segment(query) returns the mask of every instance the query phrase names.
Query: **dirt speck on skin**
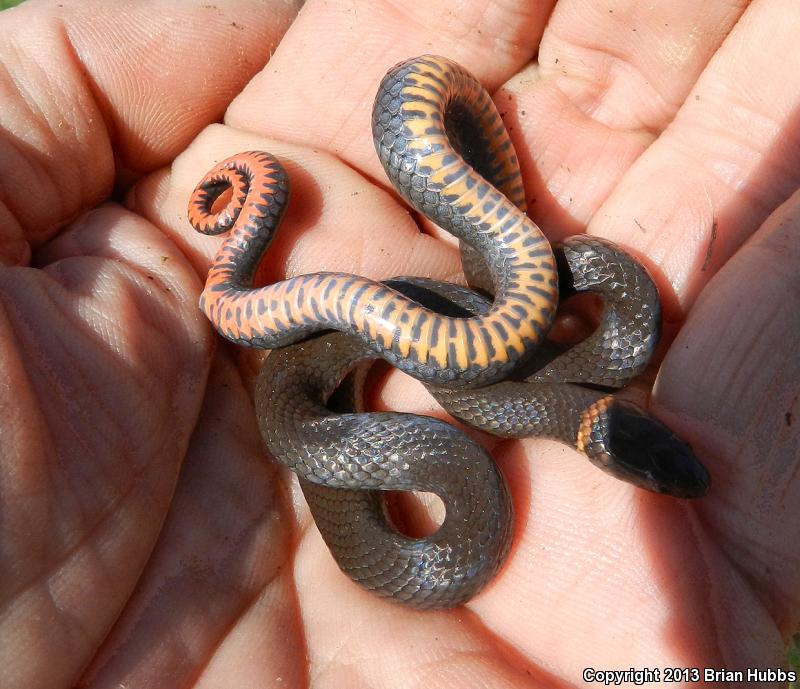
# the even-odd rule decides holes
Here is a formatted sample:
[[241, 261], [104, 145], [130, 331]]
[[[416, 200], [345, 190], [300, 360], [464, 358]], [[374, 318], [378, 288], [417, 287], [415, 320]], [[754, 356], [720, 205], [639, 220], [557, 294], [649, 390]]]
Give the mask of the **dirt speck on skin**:
[[713, 253], [713, 249], [717, 236], [718, 224], [716, 218], [712, 224], [711, 235], [702, 266], [701, 267], [701, 272], [705, 272], [709, 266]]

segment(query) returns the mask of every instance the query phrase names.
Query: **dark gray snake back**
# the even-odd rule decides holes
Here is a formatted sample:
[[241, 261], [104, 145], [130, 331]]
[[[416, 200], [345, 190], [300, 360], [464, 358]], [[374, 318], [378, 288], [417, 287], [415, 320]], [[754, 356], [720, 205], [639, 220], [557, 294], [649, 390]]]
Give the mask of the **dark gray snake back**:
[[[432, 418], [395, 413], [335, 413], [324, 405], [346, 375], [374, 361], [374, 355], [347, 335], [331, 334], [271, 353], [257, 380], [256, 403], [260, 429], [270, 453], [297, 473], [317, 526], [341, 569], [353, 580], [374, 593], [418, 608], [442, 608], [463, 604], [489, 582], [506, 557], [512, 534], [512, 511], [505, 485], [489, 455], [457, 429]], [[617, 477], [647, 489], [690, 498], [706, 491], [709, 477], [688, 446], [636, 405], [614, 400], [607, 391], [557, 381], [560, 375], [587, 383], [620, 386], [643, 369], [657, 339], [649, 322], [658, 318], [658, 308], [637, 308], [640, 299], [650, 299], [654, 288], [644, 269], [628, 266], [632, 259], [602, 239], [581, 236], [568, 240], [555, 254], [564, 267], [565, 289], [606, 294], [602, 325], [578, 347], [609, 360], [609, 368], [547, 342], [541, 368], [525, 380], [504, 382], [473, 391], [428, 387], [436, 399], [454, 416], [476, 428], [504, 437], [550, 437], [577, 447], [597, 466]], [[429, 491], [441, 497], [448, 511], [442, 527], [429, 538], [411, 539], [399, 534], [387, 517], [380, 490]], [[465, 288], [418, 278], [401, 278], [387, 282], [393, 288], [452, 317], [487, 310], [489, 300]], [[351, 395], [358, 399], [361, 392], [357, 383]]]
[[[427, 417], [393, 413], [333, 413], [324, 404], [342, 379], [357, 366], [374, 359], [376, 355], [348, 335], [335, 333], [277, 351], [267, 358], [257, 382], [256, 401], [260, 430], [270, 452], [297, 473], [317, 525], [341, 569], [355, 581], [375, 593], [422, 608], [453, 606], [471, 597], [491, 579], [506, 556], [511, 534], [511, 505], [505, 483], [490, 456], [464, 434], [448, 424]], [[379, 491], [428, 491], [437, 494], [448, 508], [441, 528], [428, 539], [412, 539], [400, 535], [388, 521]]]
[[[375, 147], [390, 180], [411, 204], [462, 240], [462, 256], [470, 286], [485, 292], [418, 278], [387, 280], [382, 289], [401, 294], [438, 315], [449, 317], [447, 332], [464, 345], [464, 352], [452, 345], [443, 360], [448, 375], [418, 377], [450, 384], [428, 389], [453, 417], [483, 431], [504, 437], [550, 437], [571, 445], [602, 470], [642, 488], [686, 498], [705, 494], [710, 478], [690, 448], [642, 409], [611, 395], [646, 368], [659, 337], [660, 304], [653, 280], [636, 260], [605, 240], [584, 236], [570, 238], [552, 251], [524, 211], [524, 196], [516, 153], [489, 96], [467, 72], [447, 59], [426, 56], [398, 65], [381, 83], [372, 117]], [[359, 403], [366, 368], [376, 355], [353, 337], [335, 332], [272, 352], [262, 367], [255, 392], [259, 427], [270, 454], [297, 474], [318, 528], [342, 571], [371, 592], [417, 608], [445, 608], [465, 603], [491, 580], [508, 553], [512, 535], [512, 508], [504, 481], [491, 458], [474, 442], [451, 425], [427, 417], [396, 413], [364, 414]], [[571, 349], [543, 339], [553, 314], [555, 297], [583, 292], [599, 294], [605, 302], [601, 326], [588, 338]], [[418, 539], [401, 535], [390, 520], [382, 497], [386, 491], [423, 491], [438, 494], [447, 509], [445, 520], [437, 533]], [[428, 315], [410, 328], [418, 339], [409, 353], [436, 351], [440, 323], [422, 338]], [[329, 401], [343, 381], [352, 403], [347, 411], [330, 409]], [[389, 325], [403, 318], [377, 300], [365, 312], [378, 310]], [[501, 383], [475, 388], [501, 374], [510, 376]], [[481, 370], [464, 359], [465, 353], [488, 365]], [[491, 309], [497, 318], [479, 320]]]

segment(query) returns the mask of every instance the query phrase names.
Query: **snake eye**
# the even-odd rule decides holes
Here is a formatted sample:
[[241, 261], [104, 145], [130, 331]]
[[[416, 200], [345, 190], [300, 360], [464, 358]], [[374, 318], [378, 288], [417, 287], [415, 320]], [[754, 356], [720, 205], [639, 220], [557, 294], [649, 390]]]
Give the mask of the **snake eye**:
[[706, 494], [710, 486], [710, 476], [689, 445], [678, 438], [665, 426], [636, 405], [622, 401], [616, 401], [608, 409], [606, 422], [608, 428], [606, 449], [610, 457], [610, 463], [603, 467], [609, 472], [626, 481], [648, 490], [683, 498], [696, 498]]

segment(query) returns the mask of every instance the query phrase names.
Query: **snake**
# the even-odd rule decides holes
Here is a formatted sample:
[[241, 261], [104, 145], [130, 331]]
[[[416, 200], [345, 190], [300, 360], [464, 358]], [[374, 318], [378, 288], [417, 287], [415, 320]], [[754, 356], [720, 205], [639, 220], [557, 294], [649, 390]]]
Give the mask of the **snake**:
[[[373, 594], [420, 609], [448, 608], [466, 603], [493, 579], [507, 556], [513, 535], [513, 508], [505, 481], [487, 451], [454, 426], [433, 418], [411, 414], [363, 412], [363, 387], [369, 367], [379, 358], [421, 380], [452, 416], [475, 428], [503, 437], [552, 437], [570, 445], [601, 469], [640, 488], [684, 498], [705, 495], [711, 478], [690, 447], [640, 407], [613, 394], [646, 368], [659, 338], [660, 306], [657, 289], [643, 265], [618, 247], [597, 237], [577, 236], [553, 247], [527, 215], [518, 159], [489, 93], [466, 70], [447, 58], [427, 55], [397, 64], [382, 80], [372, 109], [373, 141], [385, 171], [398, 193], [420, 212], [459, 239], [470, 288], [409, 276], [378, 282], [340, 273], [314, 273], [255, 288], [252, 279], [280, 223], [289, 197], [288, 177], [277, 159], [258, 150], [238, 154], [213, 167], [196, 187], [189, 201], [189, 220], [198, 231], [209, 234], [229, 233], [212, 261], [200, 306], [223, 337], [239, 344], [276, 350], [266, 357], [256, 384], [255, 403], [260, 431], [270, 454], [296, 473], [318, 527], [341, 570]], [[568, 348], [546, 339], [562, 292], [562, 297], [581, 292], [597, 292], [605, 302], [600, 327], [582, 343]], [[427, 491], [440, 496], [447, 512], [437, 532], [419, 539], [402, 535], [388, 514], [384, 498], [386, 491]]]
[[[228, 233], [214, 258], [201, 297], [201, 308], [224, 337], [241, 345], [272, 349], [296, 342], [330, 328], [353, 335], [395, 367], [423, 381], [456, 387], [487, 384], [502, 379], [535, 350], [552, 323], [558, 300], [558, 277], [551, 246], [539, 227], [523, 212], [524, 192], [516, 153], [497, 109], [488, 93], [468, 71], [446, 58], [424, 56], [398, 66], [381, 83], [373, 116], [373, 137], [382, 165], [398, 191], [419, 211], [478, 252], [490, 274], [495, 299], [485, 315], [458, 318], [442, 316], [381, 283], [345, 273], [325, 272], [301, 275], [253, 290], [252, 277], [284, 214], [289, 196], [288, 175], [277, 160], [266, 152], [250, 151], [223, 160], [205, 175], [191, 195], [188, 218], [195, 229], [205, 234]], [[230, 190], [230, 200], [221, 208], [216, 208], [223, 192]], [[461, 138], [447, 138], [450, 130], [462, 132]]]

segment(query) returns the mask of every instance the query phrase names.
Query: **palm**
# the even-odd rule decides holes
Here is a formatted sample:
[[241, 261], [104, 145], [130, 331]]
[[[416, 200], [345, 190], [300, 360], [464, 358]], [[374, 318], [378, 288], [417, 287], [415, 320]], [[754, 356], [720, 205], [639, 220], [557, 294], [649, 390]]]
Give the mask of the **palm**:
[[[33, 114], [10, 108], [2, 116], [7, 133], [53, 128], [59, 111], [76, 137], [53, 145], [18, 134], [15, 156], [2, 157], [5, 209], [3, 252], [8, 263], [25, 263], [25, 241], [33, 243], [38, 268], [6, 268], [0, 274], [6, 319], [1, 554], [3, 593], [0, 657], [4, 687], [73, 686], [82, 672], [87, 686], [201, 686], [394, 685], [523, 686], [580, 680], [582, 667], [778, 665], [784, 638], [798, 623], [798, 511], [797, 359], [789, 357], [800, 328], [795, 302], [798, 198], [758, 228], [799, 183], [789, 147], [800, 90], [793, 28], [777, 2], [752, 7], [741, 19], [728, 4], [668, 5], [668, 16], [641, 12], [630, 2], [613, 11], [561, 2], [541, 40], [538, 71], [530, 66], [548, 13], [475, 1], [454, 16], [448, 2], [425, 3], [425, 17], [386, 4], [309, 2], [269, 64], [227, 110], [227, 125], [205, 130], [166, 174], [154, 172], [137, 184], [129, 212], [113, 205], [80, 220], [56, 238], [48, 230], [101, 200], [113, 181], [112, 154], [96, 121], [111, 121], [121, 167], [152, 171], [172, 159], [256, 71], [253, 64], [282, 33], [288, 14], [233, 1], [182, 12], [178, 41], [149, 40], [176, 21], [135, 16], [117, 26], [121, 61], [106, 63], [94, 31], [108, 10], [85, 3], [63, 15], [74, 49], [58, 66], [79, 95], [86, 86], [71, 61], [77, 53], [103, 95], [76, 107], [40, 85], [18, 53], [2, 49], [7, 72], [50, 100]], [[464, 610], [420, 614], [377, 601], [338, 574], [288, 476], [264, 462], [248, 392], [253, 362], [215, 342], [195, 303], [216, 240], [193, 234], [184, 217], [189, 190], [213, 161], [240, 150], [265, 147], [285, 161], [294, 185], [293, 203], [270, 259], [274, 277], [331, 268], [377, 277], [405, 274], [457, 277], [457, 253], [447, 241], [422, 233], [386, 189], [369, 140], [369, 105], [379, 76], [395, 61], [424, 51], [450, 55], [495, 89], [521, 157], [533, 215], [553, 238], [584, 229], [604, 234], [641, 253], [661, 283], [670, 322], [689, 318], [663, 363], [653, 409], [696, 446], [715, 478], [711, 496], [690, 505], [644, 494], [605, 477], [561, 446], [542, 442], [500, 443], [493, 449], [511, 484], [517, 507], [517, 536], [510, 560], [497, 582]], [[381, 404], [435, 413], [420, 386], [394, 373], [381, 391]], [[38, 39], [55, 7], [42, 3], [0, 15], [0, 22]], [[124, 77], [136, 73], [152, 75], [141, 93], [131, 94]], [[203, 105], [186, 112], [185, 102], [201, 93]], [[364, 42], [373, 30], [385, 38]]]

